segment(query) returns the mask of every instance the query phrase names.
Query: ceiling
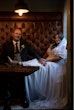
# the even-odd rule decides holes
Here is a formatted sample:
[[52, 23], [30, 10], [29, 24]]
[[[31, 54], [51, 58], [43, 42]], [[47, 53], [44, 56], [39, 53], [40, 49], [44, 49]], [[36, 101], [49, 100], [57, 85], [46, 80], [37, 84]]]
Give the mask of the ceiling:
[[[60, 0], [35, 0], [37, 1], [33, 0], [24, 0], [28, 5], [31, 12], [49, 12], [62, 11], [63, 9], [63, 5], [65, 0], [62, 0], [60, 3]], [[0, 0], [0, 11], [13, 11], [14, 10], [15, 2], [16, 4], [18, 0]]]

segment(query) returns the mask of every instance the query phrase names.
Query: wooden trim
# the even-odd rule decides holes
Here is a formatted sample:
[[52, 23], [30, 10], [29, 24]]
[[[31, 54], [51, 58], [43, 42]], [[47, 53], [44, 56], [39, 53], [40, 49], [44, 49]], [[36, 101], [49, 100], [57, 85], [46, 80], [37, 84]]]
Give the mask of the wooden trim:
[[13, 12], [0, 12], [0, 21], [18, 21], [16, 20], [21, 21], [29, 21], [34, 20], [34, 21], [38, 20], [36, 21], [40, 20], [38, 21], [42, 20], [40, 21], [48, 20], [46, 21], [53, 20], [62, 20], [62, 14], [63, 16], [62, 12], [32, 12], [31, 14], [31, 12], [24, 14], [22, 15], [24, 16], [19, 17], [21, 16], [17, 16], [19, 15]]

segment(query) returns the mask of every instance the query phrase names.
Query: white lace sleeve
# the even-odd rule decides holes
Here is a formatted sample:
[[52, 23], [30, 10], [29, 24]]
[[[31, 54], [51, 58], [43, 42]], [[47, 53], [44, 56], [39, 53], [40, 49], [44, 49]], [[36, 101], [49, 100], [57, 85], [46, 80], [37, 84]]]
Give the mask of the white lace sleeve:
[[65, 45], [61, 46], [57, 54], [64, 59], [68, 58], [67, 57], [67, 50], [65, 46], [63, 46]]
[[67, 44], [66, 39], [64, 39], [60, 42], [62, 43], [56, 48], [56, 55], [58, 55], [64, 59], [67, 59], [67, 51], [66, 46]]

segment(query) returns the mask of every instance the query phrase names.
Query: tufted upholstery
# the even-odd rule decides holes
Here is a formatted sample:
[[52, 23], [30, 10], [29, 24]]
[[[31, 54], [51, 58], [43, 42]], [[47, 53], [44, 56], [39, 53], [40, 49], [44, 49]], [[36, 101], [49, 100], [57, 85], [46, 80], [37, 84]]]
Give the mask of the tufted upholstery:
[[8, 12], [10, 13], [2, 13], [1, 12], [2, 16], [0, 16], [0, 53], [1, 55], [2, 47], [3, 43], [10, 39], [12, 31], [12, 30], [14, 27], [18, 27], [22, 29], [23, 34], [22, 36], [23, 40], [26, 40], [36, 52], [42, 56], [45, 52], [48, 47], [50, 42], [51, 42], [51, 38], [52, 38], [56, 30], [57, 31], [62, 31], [62, 13], [54, 13], [56, 12], [52, 13], [51, 12], [49, 13], [50, 12], [44, 13], [29, 13], [22, 16], [24, 17], [20, 17], [16, 14], [12, 13]]

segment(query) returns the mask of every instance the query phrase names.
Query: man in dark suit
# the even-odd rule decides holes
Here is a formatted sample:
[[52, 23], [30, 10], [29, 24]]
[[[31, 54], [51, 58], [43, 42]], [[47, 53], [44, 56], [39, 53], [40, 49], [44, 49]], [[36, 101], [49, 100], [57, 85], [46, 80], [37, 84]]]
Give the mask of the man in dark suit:
[[[43, 58], [42, 58], [31, 48], [30, 47], [27, 43], [28, 42], [23, 41], [21, 35], [22, 37], [22, 33], [21, 29], [17, 28], [15, 30], [14, 28], [12, 35], [12, 39], [4, 44], [3, 46], [2, 59], [2, 63], [5, 64], [9, 62], [8, 58], [9, 56], [12, 60], [17, 61], [26, 61], [30, 59], [31, 58], [37, 58], [38, 59], [40, 63], [44, 65], [45, 63]], [[21, 79], [19, 78], [17, 78], [21, 80], [18, 81], [22, 84], [19, 85], [23, 85], [21, 87], [21, 91], [20, 95], [21, 93], [21, 98], [22, 102], [26, 108], [27, 106], [28, 108], [29, 104], [26, 97], [26, 92], [22, 92], [25, 91], [24, 83], [24, 79], [22, 76]]]

